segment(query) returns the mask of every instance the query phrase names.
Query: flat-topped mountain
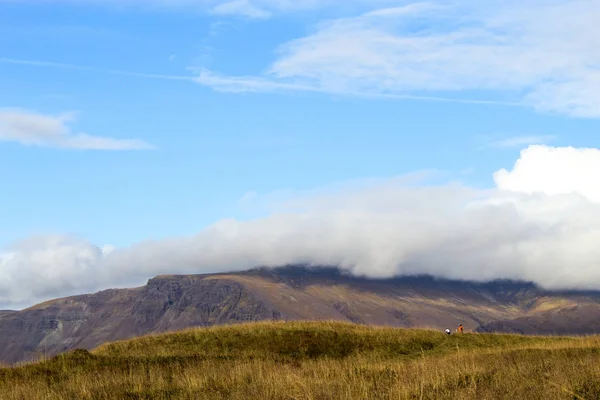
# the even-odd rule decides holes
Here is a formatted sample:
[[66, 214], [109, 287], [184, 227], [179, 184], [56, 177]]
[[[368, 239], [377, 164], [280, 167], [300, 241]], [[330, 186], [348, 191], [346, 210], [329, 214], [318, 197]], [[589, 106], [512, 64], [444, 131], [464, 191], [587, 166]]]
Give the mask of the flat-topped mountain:
[[283, 267], [275, 269], [262, 268], [236, 273], [154, 277], [140, 288], [111, 290], [48, 301], [21, 311], [0, 311], [0, 362], [13, 363], [52, 355], [75, 348], [91, 349], [103, 343], [148, 334], [194, 327], [264, 320], [338, 320], [366, 324], [406, 327], [454, 328], [462, 323], [467, 330], [563, 334], [600, 333], [600, 292], [547, 292], [530, 283], [503, 281], [484, 283], [442, 280], [429, 277], [408, 277], [375, 280], [350, 276], [334, 268]]

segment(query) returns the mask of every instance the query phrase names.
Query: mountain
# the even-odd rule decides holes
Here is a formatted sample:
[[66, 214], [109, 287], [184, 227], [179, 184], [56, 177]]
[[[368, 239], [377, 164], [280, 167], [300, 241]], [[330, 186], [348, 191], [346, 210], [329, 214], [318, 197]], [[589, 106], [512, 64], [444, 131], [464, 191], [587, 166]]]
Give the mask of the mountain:
[[350, 276], [335, 268], [309, 268], [292, 266], [273, 269], [260, 268], [238, 273], [173, 276], [159, 276], [149, 280], [146, 286], [131, 289], [109, 290], [45, 302], [21, 311], [0, 311], [0, 362], [9, 364], [36, 359], [43, 355], [50, 356], [75, 348], [91, 349], [106, 342], [192, 327], [265, 320], [339, 320], [365, 324], [389, 325], [403, 327], [455, 328], [461, 322], [468, 331], [493, 332], [511, 331], [527, 333], [599, 333], [600, 325], [596, 321], [600, 315], [600, 292], [547, 292], [530, 283], [505, 281], [482, 283], [443, 280], [425, 276], [375, 280]]
[[512, 319], [506, 319], [490, 322], [482, 325], [476, 329], [477, 332], [484, 333], [492, 333], [499, 332], [521, 334], [550, 335], [586, 335], [600, 332], [600, 305], [595, 302], [592, 298], [582, 299], [576, 304], [571, 304], [548, 311], [535, 313]]

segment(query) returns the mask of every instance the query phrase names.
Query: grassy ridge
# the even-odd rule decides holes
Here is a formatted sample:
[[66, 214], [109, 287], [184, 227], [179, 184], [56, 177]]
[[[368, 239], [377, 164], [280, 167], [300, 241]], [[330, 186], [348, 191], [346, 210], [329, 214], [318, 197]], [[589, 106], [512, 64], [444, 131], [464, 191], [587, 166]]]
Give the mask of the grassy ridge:
[[40, 363], [14, 368], [0, 369], [0, 399], [447, 399], [593, 399], [600, 398], [600, 338], [561, 338], [466, 334], [448, 336], [440, 332], [369, 327], [340, 323], [316, 322], [263, 323], [192, 330], [107, 344], [91, 352], [77, 350]]

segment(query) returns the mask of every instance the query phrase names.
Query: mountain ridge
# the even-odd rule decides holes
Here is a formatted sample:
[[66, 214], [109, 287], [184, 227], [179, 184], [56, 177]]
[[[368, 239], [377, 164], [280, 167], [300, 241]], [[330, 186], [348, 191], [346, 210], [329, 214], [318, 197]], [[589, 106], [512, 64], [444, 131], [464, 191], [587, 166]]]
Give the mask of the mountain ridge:
[[[78, 295], [47, 301], [20, 311], [0, 311], [0, 362], [11, 364], [35, 359], [42, 355], [50, 356], [76, 348], [91, 349], [106, 342], [187, 328], [269, 320], [338, 320], [370, 325], [386, 325], [409, 328], [426, 327], [437, 329], [453, 328], [461, 323], [469, 330], [482, 332], [513, 331], [528, 333], [600, 333], [600, 325], [595, 324], [594, 316], [600, 316], [600, 292], [553, 292], [541, 289], [533, 283], [502, 280], [482, 283], [442, 279], [424, 275], [377, 279], [355, 276], [334, 267], [285, 266], [278, 268], [255, 268], [244, 272], [189, 275], [160, 275], [148, 280], [146, 285], [129, 289], [110, 289], [91, 294]], [[569, 324], [563, 324], [555, 318], [569, 320]]]

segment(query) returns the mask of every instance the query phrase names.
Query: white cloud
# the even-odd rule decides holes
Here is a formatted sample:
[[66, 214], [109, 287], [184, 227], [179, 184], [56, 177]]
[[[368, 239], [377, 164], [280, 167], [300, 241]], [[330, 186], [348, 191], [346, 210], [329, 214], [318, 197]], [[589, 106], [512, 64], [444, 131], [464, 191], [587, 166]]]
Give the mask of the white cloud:
[[109, 150], [137, 150], [153, 148], [147, 143], [138, 139], [116, 139], [108, 137], [91, 136], [85, 133], [74, 133], [68, 125], [75, 120], [73, 114], [47, 115], [31, 111], [19, 109], [0, 109], [0, 141], [10, 141], [32, 146], [52, 147], [74, 149]]
[[31, 238], [16, 244], [3, 255], [0, 252], [0, 309], [2, 304], [30, 304], [33, 299], [44, 299], [59, 296], [63, 293], [73, 293], [81, 289], [90, 287], [90, 277], [98, 272], [97, 269], [102, 253], [100, 249], [80, 239], [55, 236], [57, 237], [39, 237]]
[[108, 255], [116, 249], [116, 247], [111, 245], [105, 245], [101, 247], [101, 251], [104, 256]]
[[[532, 146], [523, 151], [511, 170], [499, 170], [494, 176], [496, 186], [486, 190], [472, 188], [458, 183], [432, 184], [430, 175], [415, 175], [391, 180], [369, 180], [326, 188], [307, 193], [272, 196], [265, 206], [273, 212], [269, 217], [248, 221], [222, 220], [191, 237], [175, 238], [143, 243], [125, 249], [100, 248], [77, 238], [49, 237], [30, 239], [6, 250], [0, 258], [0, 304], [27, 304], [51, 297], [143, 283], [150, 276], [173, 273], [203, 273], [245, 269], [259, 265], [275, 266], [290, 263], [306, 263], [338, 265], [355, 273], [381, 277], [403, 274], [427, 273], [442, 277], [478, 280], [505, 278], [530, 280], [549, 288], [600, 288], [600, 188], [596, 174], [600, 169], [600, 150]], [[249, 201], [261, 201], [260, 196]]]
[[556, 137], [551, 135], [542, 135], [536, 136], [530, 135], [532, 136], [520, 136], [510, 137], [503, 139], [495, 141], [489, 143], [488, 146], [492, 147], [503, 148], [517, 147], [521, 147], [534, 144], [545, 144], [550, 142], [556, 140]]
[[[285, 44], [279, 49], [278, 58], [260, 80], [255, 79], [251, 89], [256, 91], [261, 83], [264, 90], [272, 90], [274, 85], [288, 85], [292, 91], [295, 87], [338, 93], [386, 94], [395, 95], [439, 93], [483, 94], [509, 101], [514, 100], [543, 111], [562, 113], [579, 117], [600, 117], [600, 56], [595, 38], [600, 37], [600, 0], [505, 1], [475, 2], [467, 0], [453, 2], [441, 0], [436, 3], [415, 3], [397, 7], [377, 9], [358, 16], [336, 19], [320, 24], [313, 33]], [[232, 78], [229, 86], [238, 85], [240, 90], [246, 90], [249, 79], [240, 80]], [[222, 87], [224, 78], [215, 84]]]
[[494, 179], [499, 189], [533, 194], [537, 192], [552, 195], [568, 194], [577, 193], [594, 202], [600, 202], [600, 180], [598, 176], [600, 169], [600, 150], [595, 148], [579, 149], [571, 147], [555, 148], [539, 145], [529, 147], [521, 152], [521, 156], [511, 172], [504, 169], [497, 171], [494, 175]]
[[290, 84], [271, 81], [263, 78], [251, 77], [223, 77], [204, 69], [195, 70], [199, 75], [193, 80], [202, 85], [209, 86], [222, 91], [239, 93], [248, 92], [274, 91], [285, 90], [318, 91], [318, 88], [313, 88], [309, 86], [304, 86], [297, 84]]

